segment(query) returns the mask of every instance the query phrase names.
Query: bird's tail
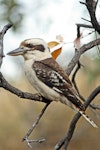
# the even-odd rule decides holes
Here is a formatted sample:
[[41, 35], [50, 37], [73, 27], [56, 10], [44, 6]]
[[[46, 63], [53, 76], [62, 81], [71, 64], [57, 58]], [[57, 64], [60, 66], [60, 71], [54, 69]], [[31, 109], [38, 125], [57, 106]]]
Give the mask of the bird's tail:
[[81, 115], [94, 127], [97, 128], [99, 127], [94, 123], [94, 121], [90, 119], [90, 118], [87, 114], [86, 115], [84, 111], [80, 110], [78, 110]]

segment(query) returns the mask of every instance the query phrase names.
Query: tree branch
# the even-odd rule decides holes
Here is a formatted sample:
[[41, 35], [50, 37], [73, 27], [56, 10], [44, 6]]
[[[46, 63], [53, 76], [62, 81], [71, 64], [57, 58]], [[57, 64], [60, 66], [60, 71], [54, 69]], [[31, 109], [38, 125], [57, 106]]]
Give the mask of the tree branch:
[[[84, 97], [81, 95], [77, 86], [77, 84], [75, 80], [76, 75], [79, 70], [81, 66], [81, 65], [82, 64], [78, 63], [74, 73], [73, 72], [72, 78], [72, 82], [81, 100], [84, 102], [86, 101]], [[90, 107], [95, 110], [100, 110], [100, 106], [92, 104], [89, 104]]]
[[28, 139], [30, 135], [39, 122], [41, 118], [46, 110], [50, 103], [49, 101], [43, 108], [41, 112], [38, 116], [34, 123], [33, 123], [32, 127], [31, 127], [23, 138], [22, 141], [26, 141], [27, 144], [31, 149], [32, 147], [30, 143], [36, 142], [40, 142], [39, 143], [46, 141], [45, 140], [43, 137], [40, 141], [40, 139], [38, 140], [30, 140]]
[[3, 49], [3, 39], [5, 34], [10, 27], [11, 29], [12, 24], [7, 24], [7, 26], [6, 24], [0, 33], [0, 68], [2, 64], [2, 60], [4, 56]]
[[[73, 118], [69, 126], [69, 127], [66, 137], [58, 143], [56, 145], [54, 149], [55, 150], [59, 150], [64, 144], [64, 150], [67, 150], [67, 148], [72, 137], [77, 123], [79, 119], [81, 116], [82, 115], [78, 112]], [[85, 110], [88, 106], [93, 100], [100, 92], [100, 86], [98, 86], [89, 96], [85, 102], [85, 104], [84, 102]]]
[[68, 65], [67, 69], [66, 70], [67, 74], [70, 75], [71, 73], [71, 72], [77, 63], [83, 53], [89, 50], [95, 46], [98, 45], [100, 45], [100, 38], [95, 40], [94, 40], [88, 43], [89, 44], [84, 44], [81, 48], [80, 47], [78, 51], [76, 51], [74, 57], [73, 57]]
[[3, 76], [1, 72], [0, 73], [0, 87], [1, 87], [16, 95], [21, 98], [28, 99], [28, 100], [32, 100], [36, 101], [43, 102], [47, 103], [50, 102], [50, 101], [44, 98], [40, 95], [38, 94], [34, 94], [26, 92], [22, 92], [22, 91], [14, 87], [7, 82]]
[[84, 24], [77, 23], [76, 25], [79, 27], [89, 28], [93, 29], [93, 26]]
[[100, 34], [100, 26], [96, 18], [95, 12], [96, 10], [97, 3], [93, 0], [86, 0], [86, 6], [90, 15], [91, 21], [92, 24], [95, 30]]

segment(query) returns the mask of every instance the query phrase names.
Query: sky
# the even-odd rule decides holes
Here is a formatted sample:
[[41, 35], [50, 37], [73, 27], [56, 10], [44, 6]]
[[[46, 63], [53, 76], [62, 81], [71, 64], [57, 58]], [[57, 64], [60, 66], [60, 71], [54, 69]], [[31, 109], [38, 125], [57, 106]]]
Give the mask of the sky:
[[[49, 1], [43, 0], [33, 0], [35, 1], [29, 0], [30, 1], [19, 0], [19, 2], [21, 2], [24, 7], [26, 16], [22, 25], [22, 33], [18, 33], [18, 34], [13, 33], [11, 29], [6, 33], [4, 43], [4, 52], [6, 56], [3, 61], [2, 67], [1, 69], [5, 76], [14, 80], [15, 76], [20, 77], [21, 73], [22, 75], [23, 70], [22, 68], [24, 63], [23, 59], [20, 57], [14, 58], [16, 57], [11, 57], [6, 55], [6, 53], [12, 50], [17, 48], [19, 46], [20, 42], [24, 40], [29, 38], [33, 38], [37, 37], [42, 38], [47, 42], [51, 41], [56, 40], [56, 36], [60, 34], [61, 35], [64, 37], [64, 41], [67, 43], [65, 48], [69, 58], [73, 52], [73, 43], [72, 43], [76, 37], [76, 23], [82, 23], [82, 19], [81, 18], [84, 10], [84, 6], [79, 3], [79, 1], [75, 0], [65, 1], [67, 0], [59, 0], [57, 1], [53, 0]], [[16, 65], [16, 61], [17, 63], [19, 65]]]

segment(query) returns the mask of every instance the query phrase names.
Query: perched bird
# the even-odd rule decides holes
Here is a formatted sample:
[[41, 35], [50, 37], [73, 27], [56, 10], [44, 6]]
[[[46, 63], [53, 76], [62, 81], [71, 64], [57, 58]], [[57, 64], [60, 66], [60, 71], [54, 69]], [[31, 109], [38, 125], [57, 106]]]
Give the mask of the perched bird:
[[23, 41], [18, 48], [8, 53], [8, 55], [15, 56], [21, 55], [24, 57], [25, 63], [25, 73], [28, 79], [34, 88], [44, 97], [52, 101], [59, 101], [69, 106], [73, 109], [80, 113], [93, 127], [97, 127], [97, 126], [85, 113], [85, 109], [81, 101], [80, 100], [76, 91], [72, 85], [71, 81], [70, 81], [68, 76], [66, 73], [60, 66], [52, 57], [49, 49], [47, 44], [43, 39], [37, 38], [31, 38], [33, 39], [28, 39]]

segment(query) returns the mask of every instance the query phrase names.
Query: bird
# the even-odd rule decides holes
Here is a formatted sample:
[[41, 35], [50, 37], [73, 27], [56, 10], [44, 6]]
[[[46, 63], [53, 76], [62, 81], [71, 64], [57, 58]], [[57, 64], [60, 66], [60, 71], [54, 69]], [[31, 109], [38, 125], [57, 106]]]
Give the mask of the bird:
[[96, 128], [98, 127], [88, 116], [85, 112], [85, 108], [82, 102], [79, 97], [77, 92], [73, 86], [68, 76], [61, 66], [54, 60], [50, 52], [50, 47], [49, 49], [48, 45], [43, 39], [39, 38], [30, 38], [32, 39], [27, 39], [21, 42], [21, 43], [18, 48], [14, 50], [7, 53], [8, 55], [12, 56], [16, 56], [20, 55], [24, 57], [24, 64], [25, 74], [27, 77], [32, 86], [37, 90], [40, 95], [49, 100], [58, 102], [58, 101], [67, 105], [77, 112], [79, 112], [92, 126]]

